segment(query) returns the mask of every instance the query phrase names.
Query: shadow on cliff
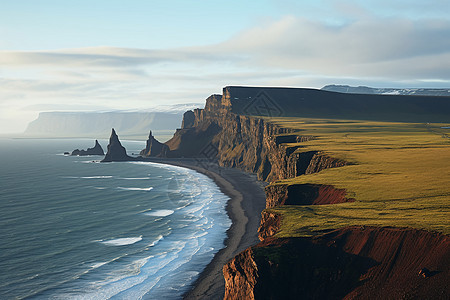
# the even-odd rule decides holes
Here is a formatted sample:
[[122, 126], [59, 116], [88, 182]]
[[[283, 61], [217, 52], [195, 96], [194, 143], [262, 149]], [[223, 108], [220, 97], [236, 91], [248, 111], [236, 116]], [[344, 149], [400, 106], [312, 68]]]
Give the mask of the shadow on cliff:
[[328, 245], [316, 242], [307, 238], [292, 238], [288, 239], [268, 240], [258, 245], [254, 250], [254, 259], [258, 267], [258, 272], [265, 275], [260, 277], [254, 288], [255, 294], [255, 299], [300, 299], [340, 299], [362, 284], [360, 277], [378, 263], [373, 259], [348, 253], [332, 244]]
[[224, 275], [226, 282], [226, 290], [225, 299], [448, 299], [449, 291], [448, 280], [450, 272], [450, 236], [437, 233], [409, 228], [352, 226], [332, 231], [321, 236], [310, 238], [267, 238], [259, 244], [244, 251], [230, 261], [224, 268]]

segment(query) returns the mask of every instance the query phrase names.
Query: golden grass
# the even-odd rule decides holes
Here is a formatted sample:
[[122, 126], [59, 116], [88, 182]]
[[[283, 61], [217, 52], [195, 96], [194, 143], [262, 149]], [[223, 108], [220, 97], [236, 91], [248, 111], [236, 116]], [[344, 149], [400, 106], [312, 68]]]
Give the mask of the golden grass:
[[297, 151], [321, 150], [331, 156], [354, 163], [354, 165], [325, 170], [315, 174], [307, 175], [272, 183], [300, 184], [305, 183], [328, 184], [347, 190], [349, 197], [355, 198], [357, 202], [334, 205], [314, 206], [288, 206], [272, 209], [283, 216], [282, 227], [277, 235], [281, 237], [296, 236], [308, 236], [322, 231], [350, 225], [366, 225], [411, 227], [450, 233], [450, 138], [446, 135], [449, 129], [440, 129], [449, 124], [432, 124], [334, 120], [279, 118], [268, 120], [283, 127], [297, 129], [299, 135], [313, 135], [318, 138], [304, 143], [288, 144], [302, 146]]

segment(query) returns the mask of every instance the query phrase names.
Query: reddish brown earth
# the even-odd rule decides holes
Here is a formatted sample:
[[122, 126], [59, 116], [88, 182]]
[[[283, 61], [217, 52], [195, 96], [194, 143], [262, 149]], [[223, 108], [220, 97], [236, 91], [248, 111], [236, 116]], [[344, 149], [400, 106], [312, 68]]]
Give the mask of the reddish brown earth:
[[[448, 281], [450, 277], [450, 236], [442, 234], [407, 228], [348, 227], [333, 231], [316, 238], [298, 238], [280, 239], [268, 238], [259, 244], [244, 251], [224, 266], [224, 274], [226, 282], [226, 290], [224, 299], [448, 299], [450, 292]], [[418, 274], [424, 268], [429, 269], [428, 278]]]
[[270, 208], [282, 205], [318, 205], [335, 204], [356, 201], [352, 198], [346, 198], [347, 192], [343, 189], [338, 189], [330, 185], [310, 184], [294, 184], [292, 185], [270, 185], [266, 187], [266, 208]]

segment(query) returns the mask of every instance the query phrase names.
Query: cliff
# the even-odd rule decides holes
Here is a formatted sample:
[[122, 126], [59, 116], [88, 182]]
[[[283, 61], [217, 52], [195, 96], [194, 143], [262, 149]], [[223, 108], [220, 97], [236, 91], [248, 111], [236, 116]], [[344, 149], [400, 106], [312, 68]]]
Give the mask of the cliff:
[[313, 238], [266, 239], [261, 243], [242, 252], [224, 266], [224, 275], [226, 283], [226, 293], [224, 299], [402, 299], [446, 299], [449, 294], [448, 279], [450, 275], [450, 237], [441, 234], [420, 230], [400, 228], [358, 227], [347, 227]]
[[302, 152], [301, 148], [297, 146], [291, 147], [289, 143], [305, 142], [315, 138], [309, 135], [304, 136], [293, 133], [290, 129], [282, 128], [257, 117], [241, 115], [234, 113], [229, 100], [230, 96], [213, 95], [206, 99], [205, 109], [197, 109], [184, 116], [190, 120], [183, 119], [183, 127], [177, 130], [173, 138], [166, 142], [170, 150], [166, 155], [170, 157], [196, 157], [216, 161], [223, 167], [236, 167], [248, 172], [257, 173], [258, 179], [270, 182], [276, 180], [295, 177], [304, 174], [316, 173], [324, 169], [347, 165], [347, 162], [330, 157], [325, 153], [318, 151], [312, 151]]
[[98, 144], [98, 140], [96, 140], [93, 148], [89, 148], [86, 150], [82, 150], [76, 149], [70, 154], [73, 156], [78, 156], [97, 155], [105, 155], [103, 149], [99, 143]]
[[[224, 167], [233, 167], [257, 174], [258, 179], [272, 183], [266, 188], [266, 208], [288, 205], [328, 205], [355, 201], [345, 190], [326, 184], [285, 184], [278, 181], [321, 172], [326, 169], [348, 166], [350, 162], [334, 157], [325, 151], [306, 149], [301, 144], [316, 140], [316, 136], [267, 121], [276, 117], [316, 117], [336, 119], [341, 118], [401, 121], [447, 120], [450, 112], [450, 98], [417, 96], [345, 95], [330, 92], [305, 89], [225, 87], [222, 95], [213, 95], [208, 98], [204, 109], [198, 109], [185, 113], [182, 126], [166, 144], [169, 149], [167, 157], [195, 157], [217, 162]], [[306, 237], [274, 238], [283, 221], [281, 215], [269, 210], [263, 212], [259, 234], [261, 243], [244, 251], [225, 265], [223, 271], [226, 282], [225, 299], [339, 299], [344, 298], [353, 299], [444, 298], [450, 294], [445, 282], [449, 274], [449, 237], [443, 234], [408, 228], [362, 227], [347, 227], [310, 238]]]
[[104, 158], [101, 162], [123, 161], [128, 161], [135, 160], [135, 158], [128, 156], [125, 149], [120, 142], [118, 137], [113, 127], [107, 148], [107, 152]]

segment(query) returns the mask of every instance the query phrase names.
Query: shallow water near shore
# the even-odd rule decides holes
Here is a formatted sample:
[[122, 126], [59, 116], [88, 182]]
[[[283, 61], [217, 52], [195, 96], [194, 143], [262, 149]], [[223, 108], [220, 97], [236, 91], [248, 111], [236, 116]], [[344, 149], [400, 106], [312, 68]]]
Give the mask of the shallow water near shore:
[[[2, 166], [0, 173], [0, 267], [0, 298], [57, 299], [77, 298], [88, 299], [178, 299], [187, 291], [200, 273], [223, 246], [227, 230], [231, 224], [224, 209], [228, 199], [210, 178], [191, 170], [179, 167], [141, 162], [97, 163], [103, 157], [75, 157], [61, 155], [66, 151], [94, 146], [92, 140], [22, 140], [0, 139], [0, 158]], [[143, 142], [125, 142], [124, 146], [133, 154], [145, 147]], [[105, 150], [108, 141], [100, 141]]]

